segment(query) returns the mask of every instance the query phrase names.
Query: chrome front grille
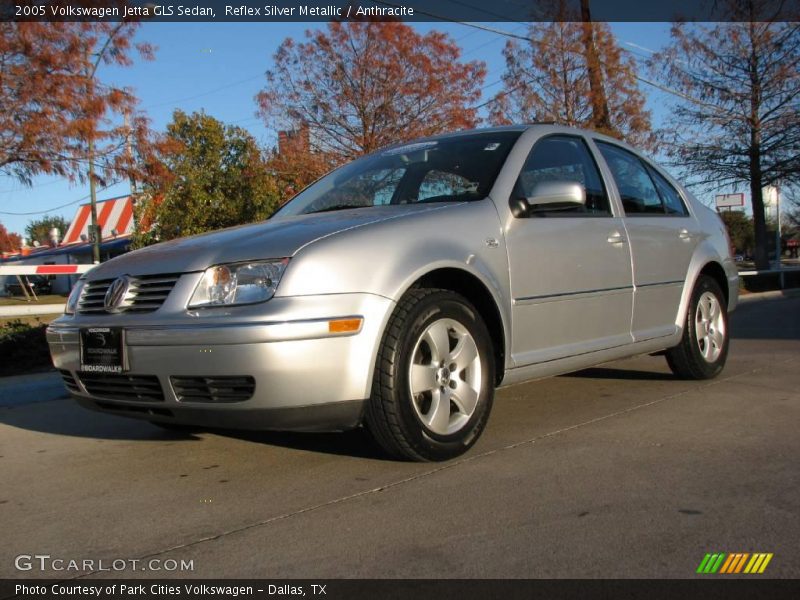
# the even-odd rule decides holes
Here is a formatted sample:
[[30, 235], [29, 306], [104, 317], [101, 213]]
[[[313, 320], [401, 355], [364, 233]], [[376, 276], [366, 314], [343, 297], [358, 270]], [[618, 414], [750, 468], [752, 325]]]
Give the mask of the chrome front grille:
[[78, 377], [89, 394], [95, 397], [112, 400], [122, 400], [146, 402], [164, 402], [164, 394], [157, 376], [147, 375], [113, 374], [103, 373], [79, 372]]
[[[124, 298], [115, 312], [151, 312], [156, 310], [163, 304], [179, 278], [181, 274], [165, 274], [129, 277], [129, 285]], [[77, 312], [81, 314], [90, 314], [107, 313], [104, 303], [106, 294], [114, 279], [108, 279], [87, 282], [82, 292], [78, 305]]]
[[255, 379], [250, 376], [185, 377], [184, 377], [171, 376], [170, 378], [176, 397], [180, 402], [223, 403], [242, 402], [250, 399], [255, 391]]

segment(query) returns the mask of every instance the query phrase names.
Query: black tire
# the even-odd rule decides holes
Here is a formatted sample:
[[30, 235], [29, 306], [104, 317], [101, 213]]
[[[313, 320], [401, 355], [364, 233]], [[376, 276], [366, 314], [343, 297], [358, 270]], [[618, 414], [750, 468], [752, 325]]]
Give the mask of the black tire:
[[[394, 457], [417, 461], [439, 461], [451, 459], [464, 453], [476, 442], [486, 425], [493, 403], [495, 368], [491, 340], [485, 324], [477, 311], [464, 297], [447, 290], [423, 288], [413, 288], [401, 299], [390, 319], [383, 337], [376, 362], [372, 390], [365, 417], [366, 426], [378, 444]], [[461, 424], [456, 432], [443, 435], [432, 430], [422, 420], [419, 408], [421, 395], [412, 397], [409, 376], [414, 351], [420, 352], [419, 345], [429, 327], [435, 324], [454, 322], [469, 333], [477, 351], [480, 364], [472, 368], [480, 377], [476, 402], [470, 416], [456, 412]], [[463, 373], [448, 380], [454, 395], [458, 393], [464, 377]], [[456, 405], [447, 400], [448, 424], [453, 418], [451, 412]], [[448, 345], [455, 342], [448, 337]], [[446, 388], [442, 385], [442, 398]]]
[[[727, 358], [729, 343], [729, 334], [727, 308], [725, 297], [716, 281], [709, 276], [701, 275], [698, 279], [692, 294], [687, 312], [682, 339], [678, 345], [666, 351], [666, 358], [669, 366], [675, 375], [683, 379], [700, 380], [713, 378], [723, 370]], [[705, 346], [698, 340], [697, 332], [699, 326], [705, 326], [698, 323], [698, 306], [701, 300], [707, 294], [711, 294], [716, 298], [720, 311], [722, 330], [722, 344], [712, 344], [712, 352], [717, 355], [710, 358], [704, 357], [703, 350]]]

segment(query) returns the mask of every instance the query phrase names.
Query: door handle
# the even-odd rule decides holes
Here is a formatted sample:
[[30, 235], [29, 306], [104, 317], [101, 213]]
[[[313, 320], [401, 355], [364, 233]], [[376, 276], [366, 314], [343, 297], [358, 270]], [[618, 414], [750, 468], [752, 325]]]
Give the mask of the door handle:
[[607, 241], [612, 244], [623, 244], [626, 242], [626, 238], [618, 231], [615, 231], [608, 235]]
[[679, 233], [679, 238], [683, 240], [689, 240], [693, 237], [687, 229], [681, 229]]

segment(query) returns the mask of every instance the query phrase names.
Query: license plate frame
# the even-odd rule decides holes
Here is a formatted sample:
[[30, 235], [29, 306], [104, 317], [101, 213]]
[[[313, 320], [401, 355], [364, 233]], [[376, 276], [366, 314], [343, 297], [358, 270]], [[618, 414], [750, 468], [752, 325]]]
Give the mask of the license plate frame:
[[125, 339], [125, 329], [118, 327], [89, 327], [80, 329], [80, 369], [85, 372], [119, 374], [128, 370]]

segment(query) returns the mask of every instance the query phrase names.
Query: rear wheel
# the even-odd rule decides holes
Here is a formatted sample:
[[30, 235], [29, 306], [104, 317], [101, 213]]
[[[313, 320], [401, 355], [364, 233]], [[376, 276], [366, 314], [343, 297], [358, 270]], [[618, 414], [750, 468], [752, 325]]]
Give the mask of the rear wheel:
[[706, 379], [713, 378], [722, 371], [726, 361], [729, 343], [727, 310], [723, 293], [716, 281], [709, 276], [701, 275], [694, 288], [688, 311], [681, 343], [665, 352], [670, 369], [678, 376], [685, 379]]
[[483, 431], [491, 409], [494, 391], [494, 365], [491, 341], [484, 322], [471, 304], [463, 297], [450, 291], [434, 289], [413, 289], [399, 302], [390, 320], [380, 348], [373, 380], [373, 389], [366, 415], [367, 427], [380, 445], [392, 455], [411, 460], [446, 460], [462, 454], [472, 446]]

